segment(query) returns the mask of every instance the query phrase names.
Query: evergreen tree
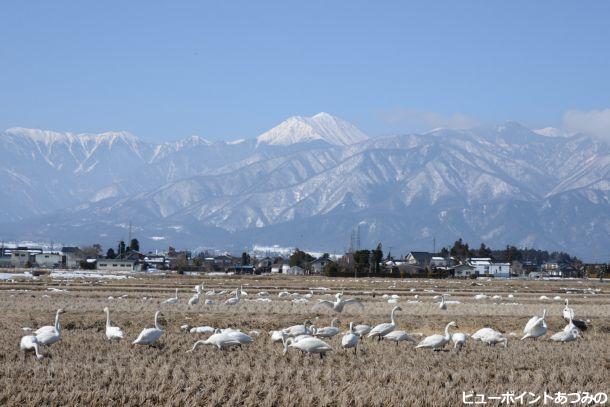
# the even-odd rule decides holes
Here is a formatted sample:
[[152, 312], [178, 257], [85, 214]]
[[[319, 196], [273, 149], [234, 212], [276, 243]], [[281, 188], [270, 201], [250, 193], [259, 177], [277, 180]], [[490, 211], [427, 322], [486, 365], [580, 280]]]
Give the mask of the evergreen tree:
[[129, 249], [132, 251], [139, 251], [140, 249], [139, 242], [136, 238], [132, 238], [129, 245]]
[[249, 265], [251, 260], [251, 258], [249, 254], [245, 252], [243, 252], [241, 258], [241, 264], [244, 265]]
[[107, 259], [114, 259], [116, 256], [116, 254], [113, 248], [109, 248], [107, 251], [106, 256]]
[[118, 256], [121, 257], [125, 254], [126, 250], [126, 246], [124, 241], [122, 239], [119, 243], [118, 248]]
[[376, 276], [380, 274], [381, 267], [380, 263], [382, 262], [383, 258], [382, 243], [381, 245], [381, 241], [377, 246], [376, 249], [373, 250], [371, 254], [371, 259], [373, 270], [373, 272]]

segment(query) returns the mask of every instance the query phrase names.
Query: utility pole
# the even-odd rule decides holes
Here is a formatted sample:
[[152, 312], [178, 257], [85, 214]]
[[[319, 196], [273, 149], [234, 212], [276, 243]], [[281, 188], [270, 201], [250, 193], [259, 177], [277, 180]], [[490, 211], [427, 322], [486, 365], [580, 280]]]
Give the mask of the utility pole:
[[436, 240], [434, 236], [433, 238], [433, 254], [437, 253], [436, 252]]

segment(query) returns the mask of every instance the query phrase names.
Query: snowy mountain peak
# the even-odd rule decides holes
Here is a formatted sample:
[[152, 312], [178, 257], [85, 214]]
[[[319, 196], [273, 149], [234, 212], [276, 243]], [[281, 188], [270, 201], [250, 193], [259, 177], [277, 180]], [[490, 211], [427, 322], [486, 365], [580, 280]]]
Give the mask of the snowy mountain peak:
[[69, 132], [59, 132], [47, 130], [18, 127], [14, 127], [6, 130], [4, 133], [16, 137], [26, 138], [38, 143], [42, 143], [48, 145], [58, 142], [69, 143], [73, 143], [77, 141], [84, 142], [106, 142], [111, 144], [119, 140], [129, 143], [134, 143], [139, 142], [139, 138], [131, 133], [124, 131], [110, 131], [98, 134], [93, 134], [87, 133], [77, 134]]
[[368, 136], [352, 124], [344, 120], [326, 113], [322, 112], [312, 117], [292, 116], [277, 126], [257, 137], [257, 144], [280, 145], [284, 146], [315, 141], [324, 141], [332, 145], [342, 146], [354, 144], [368, 139]]
[[536, 129], [538, 130], [533, 130], [534, 133], [547, 137], [567, 137], [570, 135], [569, 134], [562, 130], [557, 128], [551, 127], [544, 127], [546, 128]]

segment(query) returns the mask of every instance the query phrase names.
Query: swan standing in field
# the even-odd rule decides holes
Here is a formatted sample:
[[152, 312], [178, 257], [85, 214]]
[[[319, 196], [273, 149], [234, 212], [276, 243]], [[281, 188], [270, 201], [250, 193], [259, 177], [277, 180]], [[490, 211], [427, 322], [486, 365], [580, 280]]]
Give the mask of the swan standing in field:
[[35, 335], [26, 335], [21, 338], [20, 345], [20, 349], [25, 352], [33, 350], [38, 360], [42, 359], [45, 356], [39, 352], [39, 343]]
[[471, 335], [471, 338], [476, 341], [480, 341], [485, 343], [489, 345], [494, 345], [498, 343], [504, 343], [505, 348], [507, 345], [507, 338], [503, 336], [500, 332], [488, 327], [486, 327], [478, 330], [478, 331]]
[[565, 299], [565, 306], [562, 313], [565, 320], [569, 322], [568, 326], [564, 330], [566, 331], [571, 330], [572, 327], [575, 327], [581, 331], [586, 331], [588, 327], [585, 321], [581, 320], [575, 318], [575, 313], [573, 309], [569, 307], [569, 303], [568, 299]]
[[321, 359], [326, 352], [332, 351], [332, 347], [323, 341], [317, 338], [310, 337], [296, 341], [292, 338], [285, 339], [284, 344], [284, 354], [286, 354], [289, 346], [300, 350], [303, 352], [313, 354], [319, 354]]
[[347, 332], [342, 338], [341, 346], [345, 349], [354, 348], [354, 353], [357, 354], [357, 347], [359, 339], [358, 335], [355, 332], [353, 328], [353, 322], [350, 322], [348, 334]]
[[312, 311], [316, 311], [321, 309], [321, 308], [325, 307], [332, 310], [337, 313], [341, 313], [345, 306], [352, 305], [356, 306], [360, 309], [364, 309], [364, 305], [359, 301], [355, 299], [342, 299], [342, 293], [337, 293], [335, 296], [336, 298], [334, 302], [326, 300], [320, 300], [317, 304], [312, 307]]
[[354, 327], [354, 332], [355, 330], [356, 335], [358, 335], [360, 339], [369, 333], [371, 330], [372, 329], [370, 325], [366, 324], [359, 324]]
[[124, 335], [121, 329], [117, 326], [111, 326], [109, 309], [110, 308], [106, 307], [102, 310], [106, 313], [106, 331], [105, 329], [106, 336], [108, 340], [118, 340], [123, 339]]
[[468, 336], [468, 335], [464, 333], [458, 332], [459, 333], [454, 333], [451, 335], [451, 339], [454, 344], [454, 349], [461, 350], [461, 349], [465, 344], [467, 340]]
[[200, 340], [194, 343], [193, 347], [187, 352], [192, 352], [200, 345], [211, 345], [215, 346], [219, 349], [225, 349], [234, 346], [240, 346], [241, 344], [238, 339], [231, 336], [231, 333], [215, 333], [205, 340]]
[[376, 325], [368, 334], [367, 337], [377, 337], [380, 341], [383, 336], [394, 330], [396, 326], [394, 315], [396, 311], [402, 310], [401, 306], [395, 306], [391, 312], [391, 323], [384, 323]]
[[254, 342], [253, 338], [247, 334], [237, 331], [233, 331], [229, 332], [225, 332], [229, 337], [238, 341], [240, 345], [245, 345], [250, 344]]
[[396, 342], [396, 346], [398, 346], [399, 342], [405, 341], [409, 341], [415, 343], [416, 343], [416, 340], [412, 337], [405, 331], [399, 330], [394, 330], [396, 331], [392, 331], [382, 337], [385, 339]]
[[415, 348], [423, 348], [440, 349], [444, 347], [451, 339], [451, 335], [449, 332], [449, 327], [459, 327], [453, 320], [446, 325], [445, 330], [445, 335], [435, 334], [427, 337], [422, 340]]
[[283, 342], [284, 338], [284, 335], [282, 331], [276, 330], [274, 330], [269, 332], [271, 339], [272, 343]]
[[154, 321], [155, 328], [147, 328], [142, 330], [137, 339], [132, 342], [132, 344], [143, 345], [152, 345], [161, 337], [164, 332], [158, 322], [158, 318], [160, 314], [160, 311], [156, 311]]
[[307, 325], [312, 323], [310, 321], [306, 321], [303, 325], [296, 325], [286, 328], [282, 330], [283, 334], [287, 337], [295, 337], [301, 335], [310, 335], [313, 333], [312, 329]]
[[541, 336], [545, 335], [547, 331], [547, 325], [545, 320], [546, 316], [546, 309], [544, 309], [542, 317], [534, 316], [530, 319], [526, 325], [523, 330], [524, 336], [520, 339], [523, 340], [530, 337], [536, 339]]
[[200, 295], [200, 294], [201, 293], [197, 292], [189, 299], [188, 303], [190, 306], [195, 305], [199, 303]]
[[235, 293], [235, 297], [232, 297], [226, 300], [225, 303], [227, 305], [235, 305], [239, 303], [240, 301], [241, 294], [241, 290], [237, 290]]
[[336, 318], [334, 318], [331, 323], [331, 326], [317, 329], [314, 332], [314, 336], [317, 337], [327, 338], [331, 338], [336, 335], [340, 332], [339, 328], [334, 325], [339, 322], [341, 322]]
[[178, 290], [176, 287], [175, 292], [175, 296], [165, 300], [165, 301], [162, 302], [162, 304], [173, 305], [177, 303], [178, 301]]
[[441, 295], [441, 301], [438, 306], [440, 310], [447, 310], [447, 304], [446, 304], [444, 295]]
[[35, 334], [37, 342], [41, 345], [50, 345], [60, 340], [61, 339], [61, 335], [60, 314], [64, 313], [64, 309], [58, 309], [56, 312], [55, 322], [55, 326], [44, 326], [36, 330]]
[[550, 340], [557, 342], [569, 342], [574, 341], [581, 337], [581, 332], [577, 329], [573, 329], [569, 331], [561, 331], [557, 333], [556, 333], [550, 337]]

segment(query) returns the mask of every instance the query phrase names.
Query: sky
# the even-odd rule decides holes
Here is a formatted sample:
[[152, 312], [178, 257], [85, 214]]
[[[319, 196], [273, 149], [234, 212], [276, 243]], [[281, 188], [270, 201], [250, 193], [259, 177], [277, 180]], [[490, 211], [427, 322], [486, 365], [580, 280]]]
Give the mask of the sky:
[[196, 134], [216, 141], [255, 137], [292, 115], [311, 115], [324, 111], [351, 121], [370, 135], [417, 132], [439, 127], [462, 128], [514, 119], [531, 128], [554, 126], [570, 131], [587, 131], [604, 137], [610, 127], [610, 2], [526, 1], [333, 1], [246, 1], [216, 2], [187, 1], [173, 2], [145, 1], [9, 1], [0, 3], [0, 129], [18, 126], [77, 132], [126, 130], [150, 141], [173, 140]]

